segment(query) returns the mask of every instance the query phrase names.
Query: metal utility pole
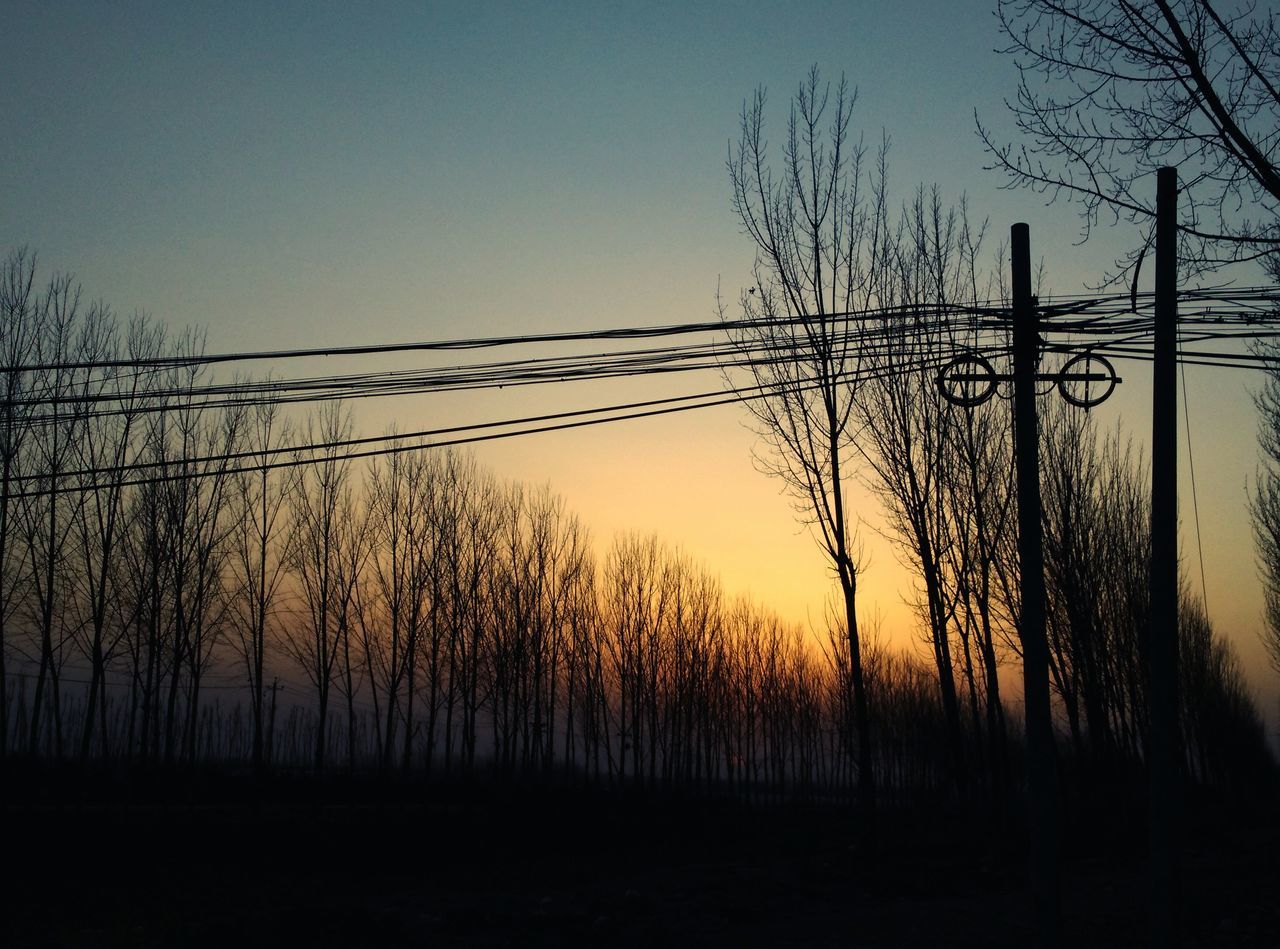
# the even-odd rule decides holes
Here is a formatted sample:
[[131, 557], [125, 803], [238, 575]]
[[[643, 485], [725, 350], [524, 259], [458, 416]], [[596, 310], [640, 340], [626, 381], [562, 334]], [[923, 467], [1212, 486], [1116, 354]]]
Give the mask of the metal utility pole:
[[1037, 372], [1038, 320], [1031, 290], [1029, 227], [1023, 222], [1011, 227], [1013, 311], [1013, 383], [1014, 435], [1018, 506], [1020, 574], [1020, 632], [1023, 654], [1025, 722], [1027, 747], [1028, 815], [1030, 837], [1029, 870], [1038, 946], [1056, 945], [1059, 914], [1056, 763], [1050, 706], [1048, 651], [1045, 632], [1045, 592], [1042, 538], [1038, 423], [1035, 386]]
[[1177, 358], [1177, 169], [1165, 166], [1158, 171], [1157, 194], [1151, 510], [1150, 623], [1147, 638], [1148, 705], [1149, 723], [1147, 755], [1150, 786], [1149, 811], [1151, 894], [1151, 934], [1153, 946], [1172, 946], [1175, 927], [1176, 886], [1176, 857], [1173, 839], [1179, 798], [1178, 654], [1176, 366]]

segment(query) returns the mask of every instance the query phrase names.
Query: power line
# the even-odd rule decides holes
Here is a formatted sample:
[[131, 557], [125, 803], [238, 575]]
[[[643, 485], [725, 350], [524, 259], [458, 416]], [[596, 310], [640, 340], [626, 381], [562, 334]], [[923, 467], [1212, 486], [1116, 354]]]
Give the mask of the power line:
[[840, 323], [880, 320], [889, 315], [927, 311], [974, 316], [999, 314], [1002, 308], [998, 302], [965, 305], [943, 304], [911, 304], [817, 314], [788, 315], [741, 319], [505, 336], [462, 338], [446, 340], [204, 354], [194, 353], [147, 357], [46, 361], [3, 367], [6, 371], [20, 372], [117, 368], [178, 368], [236, 362], [332, 357], [490, 349], [500, 347], [571, 342], [647, 339], [703, 333], [731, 333], [767, 327], [803, 326], [821, 322]]
[[[881, 372], [911, 372], [937, 366], [958, 352], [977, 348], [994, 355], [1007, 352], [1009, 323], [1003, 307], [985, 303], [977, 306], [903, 306], [854, 312], [684, 324], [528, 336], [347, 347], [340, 350], [302, 350], [57, 364], [9, 369], [9, 373], [126, 368], [147, 372], [242, 359], [489, 348], [528, 343], [649, 338], [715, 332], [728, 340], [426, 368], [285, 379], [237, 380], [169, 388], [116, 390], [84, 380], [0, 403], [0, 426], [77, 425], [90, 419], [331, 400], [464, 391], [693, 372], [751, 370], [757, 375], [803, 361], [818, 346], [856, 367], [828, 380], [852, 384]], [[767, 382], [671, 397], [376, 437], [141, 461], [57, 473], [18, 475], [14, 482], [50, 484], [16, 496], [97, 489], [104, 478], [143, 472], [161, 472], [109, 485], [127, 486], [376, 456], [426, 448], [415, 440], [442, 447], [579, 427], [766, 398], [775, 387]], [[1123, 359], [1150, 359], [1151, 317], [1135, 312], [1131, 295], [1073, 297], [1043, 306], [1045, 352], [1095, 352]], [[1280, 333], [1257, 315], [1280, 299], [1269, 289], [1253, 288], [1240, 291], [1187, 291], [1182, 296], [1202, 309], [1181, 319], [1183, 343], [1268, 338]], [[1262, 355], [1183, 349], [1183, 364], [1259, 368], [1270, 364]], [[94, 411], [57, 412], [62, 405], [103, 405]], [[806, 386], [815, 380], [783, 375], [778, 384]], [[229, 464], [266, 457], [291, 456], [264, 464]], [[899, 349], [908, 355], [908, 361], [891, 365], [886, 360]], [[928, 359], [912, 353], [927, 345]]]
[[[4, 367], [5, 371], [22, 372], [118, 368], [131, 369], [185, 368], [235, 362], [475, 350], [556, 343], [650, 339], [704, 333], [739, 333], [756, 329], [876, 321], [894, 316], [928, 313], [1008, 322], [1008, 303], [1000, 299], [964, 304], [902, 304], [816, 314], [790, 314], [765, 317], [532, 334], [391, 343], [219, 353], [191, 353], [163, 356], [40, 361]], [[1270, 315], [1280, 301], [1280, 293], [1269, 287], [1191, 289], [1178, 292], [1179, 302], [1198, 304], [1208, 312], [1215, 303], [1224, 308], [1222, 314], [1235, 314], [1243, 310]], [[1137, 301], [1148, 307], [1154, 295], [1119, 293], [1104, 295], [1064, 295], [1041, 306], [1042, 319], [1049, 321], [1086, 312], [1101, 315], [1132, 311]]]
[[[10, 477], [12, 483], [36, 483], [80, 479], [80, 483], [10, 493], [12, 499], [97, 490], [104, 487], [130, 487], [236, 474], [277, 470], [485, 442], [515, 436], [567, 430], [632, 419], [646, 418], [769, 398], [776, 391], [773, 386], [762, 384], [548, 414], [381, 436], [367, 436], [261, 450], [247, 450], [192, 457], [133, 462], [123, 465]], [[941, 367], [946, 356], [914, 360], [877, 373], [847, 374], [821, 383], [808, 376], [789, 381], [790, 391], [801, 394], [814, 391], [831, 382], [867, 382], [885, 375]], [[160, 469], [160, 473], [134, 479], [118, 480], [110, 477]], [[257, 464], [230, 465], [226, 463], [269, 456], [276, 459]], [[366, 444], [383, 446], [365, 449]], [[514, 429], [510, 431], [492, 431], [501, 428]]]

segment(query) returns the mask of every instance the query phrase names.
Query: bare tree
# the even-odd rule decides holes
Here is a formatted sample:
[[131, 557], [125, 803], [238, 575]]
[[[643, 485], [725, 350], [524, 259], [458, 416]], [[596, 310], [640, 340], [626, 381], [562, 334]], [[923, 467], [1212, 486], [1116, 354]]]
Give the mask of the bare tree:
[[998, 0], [998, 16], [1019, 72], [1017, 96], [1007, 104], [1026, 143], [1018, 147], [998, 142], [990, 128], [978, 127], [996, 168], [1006, 173], [1010, 185], [1079, 201], [1085, 237], [1104, 215], [1111, 222], [1126, 220], [1154, 229], [1154, 171], [1163, 164], [1180, 166], [1182, 259], [1206, 266], [1271, 254], [1280, 248], [1280, 167], [1277, 163], [1280, 116], [1280, 32], [1273, 12], [1259, 14], [1254, 3], [1236, 4], [1226, 16], [1207, 0]]
[[988, 772], [997, 788], [1003, 784], [1005, 775], [1006, 729], [999, 684], [997, 643], [1012, 627], [1001, 628], [1000, 602], [1003, 591], [1000, 573], [1000, 555], [1013, 531], [1013, 474], [1011, 418], [1004, 406], [988, 402], [981, 406], [953, 408], [952, 438], [953, 474], [947, 481], [948, 502], [952, 509], [956, 540], [947, 566], [955, 580], [957, 599], [957, 627], [974, 731], [978, 734], [985, 724]]
[[[342, 536], [354, 517], [354, 501], [350, 484], [350, 462], [340, 456], [339, 449], [328, 449], [320, 460], [308, 466], [296, 483], [290, 507], [292, 517], [289, 564], [302, 604], [299, 618], [285, 626], [283, 641], [286, 652], [298, 663], [316, 691], [317, 722], [313, 759], [315, 768], [322, 771], [325, 765], [331, 693], [343, 643], [344, 585], [341, 566]], [[317, 418], [308, 419], [305, 442], [333, 445], [349, 437], [352, 425], [349, 414], [338, 404], [328, 404]]]
[[975, 638], [991, 631], [967, 624], [967, 605], [974, 592], [989, 596], [989, 585], [970, 571], [995, 549], [994, 519], [984, 521], [982, 536], [971, 538], [969, 520], [991, 486], [975, 469], [986, 464], [1004, 430], [995, 425], [976, 426], [973, 411], [950, 406], [934, 382], [944, 356], [965, 344], [968, 323], [943, 317], [948, 307], [982, 300], [988, 287], [981, 281], [979, 264], [984, 230], [969, 223], [966, 206], [945, 207], [938, 189], [919, 188], [893, 228], [884, 222], [879, 229], [891, 235], [875, 276], [879, 309], [868, 321], [876, 329], [875, 346], [867, 346], [863, 364], [872, 369], [855, 402], [864, 479], [885, 506], [884, 534], [896, 544], [917, 575], [916, 603], [934, 663], [949, 734], [949, 758], [955, 781], [964, 785], [968, 773], [957, 676], [967, 686], [971, 721], [980, 728], [980, 706], [991, 694], [979, 695], [973, 652]]
[[553, 762], [563, 656], [566, 645], [568, 619], [582, 590], [585, 571], [590, 567], [587, 535], [576, 518], [566, 513], [563, 500], [546, 488], [530, 491], [518, 485], [508, 489], [499, 514], [499, 550], [491, 577], [492, 633], [489, 646], [490, 691], [496, 752], [504, 768], [550, 767]]
[[776, 174], [770, 162], [765, 133], [765, 91], [759, 89], [741, 113], [739, 142], [730, 147], [728, 163], [734, 212], [756, 246], [754, 285], [740, 294], [741, 314], [754, 324], [736, 337], [756, 382], [769, 397], [748, 403], [767, 451], [757, 455], [761, 468], [780, 479], [794, 500], [797, 512], [809, 523], [838, 580], [850, 657], [850, 684], [864, 806], [873, 805], [872, 744], [858, 630], [856, 602], [861, 550], [848, 497], [848, 482], [855, 470], [854, 413], [859, 351], [848, 330], [847, 312], [864, 306], [871, 292], [868, 261], [877, 256], [882, 235], [875, 229], [883, 216], [867, 205], [884, 197], [880, 188], [864, 196], [863, 149], [848, 139], [855, 96], [842, 79], [833, 93], [814, 66], [792, 100], [781, 165]]
[[1263, 457], [1249, 502], [1257, 551], [1258, 569], [1264, 588], [1264, 627], [1261, 634], [1273, 667], [1280, 674], [1280, 351], [1271, 347], [1262, 351], [1270, 355], [1266, 380], [1255, 398], [1259, 419], [1258, 438]]
[[52, 277], [40, 301], [42, 332], [38, 338], [35, 357], [42, 366], [34, 383], [35, 397], [42, 403], [40, 424], [33, 428], [30, 479], [35, 491], [28, 496], [22, 510], [24, 543], [33, 595], [29, 607], [35, 636], [38, 667], [29, 723], [28, 748], [33, 753], [39, 752], [46, 700], [51, 706], [56, 754], [63, 753], [61, 674], [73, 632], [67, 609], [68, 558], [74, 510], [84, 497], [64, 483], [73, 463], [73, 452], [82, 434], [84, 407], [72, 398], [78, 372], [71, 367], [77, 356], [77, 332], [82, 319], [80, 287], [66, 274]]
[[237, 479], [230, 562], [234, 601], [232, 646], [244, 663], [249, 688], [252, 723], [252, 762], [259, 772], [265, 765], [265, 684], [268, 631], [274, 619], [276, 603], [287, 570], [287, 502], [293, 491], [294, 468], [278, 473], [271, 468], [287, 451], [291, 435], [288, 423], [281, 419], [278, 404], [265, 402], [249, 410], [246, 426], [246, 450], [252, 452], [253, 469], [241, 472]]
[[3, 396], [0, 400], [0, 760], [8, 753], [9, 729], [8, 655], [11, 644], [11, 623], [22, 601], [23, 580], [22, 557], [14, 526], [21, 501], [18, 478], [22, 472], [23, 451], [30, 435], [32, 417], [35, 407], [30, 398], [32, 372], [22, 367], [31, 364], [41, 335], [40, 308], [34, 289], [36, 262], [33, 254], [23, 249], [11, 252], [0, 266], [0, 369], [3, 373]]
[[1201, 601], [1190, 598], [1184, 586], [1179, 612], [1179, 689], [1181, 721], [1188, 774], [1199, 783], [1220, 788], [1265, 785], [1275, 768], [1269, 751], [1265, 724], [1250, 694], [1238, 656], [1229, 641], [1214, 630]]
[[371, 467], [366, 483], [372, 548], [368, 584], [372, 588], [361, 604], [362, 637], [379, 739], [380, 768], [390, 769], [400, 726], [412, 737], [412, 694], [420, 641], [432, 603], [428, 573], [430, 520], [428, 508], [430, 487], [427, 459], [420, 453], [397, 453]]
[[171, 664], [166, 699], [164, 757], [168, 762], [180, 753], [190, 761], [197, 756], [199, 714], [202, 683], [226, 627], [227, 598], [224, 589], [230, 529], [228, 518], [232, 496], [230, 457], [240, 445], [241, 409], [207, 410], [194, 395], [205, 381], [207, 369], [198, 361], [206, 343], [204, 331], [186, 331], [176, 344], [177, 353], [187, 359], [173, 371], [174, 402], [161, 413], [161, 423], [153, 436], [158, 442], [163, 482], [161, 497], [163, 551], [168, 560], [172, 632], [168, 642]]
[[456, 730], [464, 766], [470, 770], [475, 760], [478, 716], [482, 699], [480, 682], [491, 630], [490, 595], [493, 587], [488, 580], [497, 552], [499, 492], [495, 478], [476, 464], [474, 457], [449, 450], [443, 463], [441, 496], [436, 507], [439, 555], [442, 559], [443, 583], [448, 610], [446, 673], [449, 685], [445, 699], [444, 760], [446, 771], [452, 768]]
[[[169, 599], [172, 586], [169, 580], [171, 562], [165, 551], [164, 516], [164, 484], [152, 479], [139, 486], [131, 495], [126, 506], [118, 562], [120, 573], [115, 582], [120, 594], [116, 600], [116, 621], [122, 629], [130, 670], [130, 706], [127, 745], [146, 761], [157, 753], [160, 717], [159, 695], [166, 668]], [[163, 446], [164, 412], [157, 412], [148, 419], [144, 457], [149, 463], [166, 457]]]
[[163, 328], [140, 316], [129, 322], [123, 342], [115, 319], [105, 307], [82, 326], [81, 358], [105, 362], [103, 368], [82, 373], [75, 396], [84, 400], [86, 412], [84, 433], [75, 446], [75, 459], [83, 473], [80, 484], [85, 499], [77, 508], [74, 526], [78, 589], [82, 618], [77, 625], [84, 639], [82, 647], [89, 661], [90, 677], [81, 737], [81, 758], [88, 759], [94, 735], [96, 713], [99, 735], [106, 752], [106, 671], [121, 638], [121, 627], [108, 625], [117, 592], [112, 581], [120, 574], [115, 563], [124, 514], [126, 469], [143, 443], [137, 422], [159, 377], [157, 373], [119, 367], [121, 355], [132, 361], [159, 356], [164, 340]]

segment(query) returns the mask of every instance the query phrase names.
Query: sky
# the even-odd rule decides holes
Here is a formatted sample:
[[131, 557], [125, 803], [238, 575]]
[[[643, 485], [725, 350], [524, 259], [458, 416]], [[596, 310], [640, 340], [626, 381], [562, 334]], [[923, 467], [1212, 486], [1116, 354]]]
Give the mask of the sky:
[[[918, 183], [939, 184], [948, 202], [964, 198], [997, 243], [1016, 220], [1030, 223], [1033, 258], [1045, 266], [1040, 292], [1079, 293], [1136, 239], [1132, 231], [1103, 229], [1082, 245], [1073, 207], [1002, 189], [974, 132], [974, 115], [1011, 137], [1003, 102], [1017, 87], [989, 2], [670, 2], [623, 3], [29, 2], [7, 0], [0, 48], [0, 253], [24, 245], [38, 252], [43, 272], [68, 271], [123, 316], [143, 311], [173, 326], [206, 327], [210, 351], [243, 351], [677, 323], [715, 319], [717, 289], [732, 301], [748, 280], [753, 248], [732, 215], [725, 161], [744, 99], [766, 87], [779, 143], [788, 99], [812, 64], [858, 88], [854, 125], [870, 146], [889, 135], [891, 186], [904, 199]], [[775, 483], [753, 468], [745, 411], [720, 409], [487, 444], [475, 454], [502, 477], [553, 485], [605, 546], [616, 532], [655, 533], [720, 575], [727, 591], [751, 595], [794, 621], [821, 624], [833, 582], [814, 543]], [[1244, 501], [1257, 461], [1248, 376], [1188, 369], [1186, 427], [1195, 461], [1195, 507], [1183, 440], [1181, 544], [1197, 590], [1201, 546], [1209, 614], [1234, 642], [1268, 711], [1280, 707], [1280, 695], [1256, 637], [1262, 605]], [[364, 431], [408, 430], [644, 397], [652, 390], [630, 383], [570, 392], [544, 390], [362, 405], [358, 416]], [[870, 561], [862, 582], [863, 609], [894, 643], [913, 644], [909, 575], [878, 531], [875, 504], [855, 489]], [[1147, 441], [1150, 377], [1127, 365], [1120, 391], [1099, 418]]]

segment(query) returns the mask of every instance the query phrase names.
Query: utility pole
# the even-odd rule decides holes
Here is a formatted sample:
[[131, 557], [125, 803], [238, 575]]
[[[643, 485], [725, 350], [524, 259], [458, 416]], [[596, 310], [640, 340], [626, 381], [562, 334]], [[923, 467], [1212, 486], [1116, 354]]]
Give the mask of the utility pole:
[[1058, 781], [1055, 739], [1052, 720], [1047, 637], [1038, 421], [1036, 383], [1052, 382], [1067, 403], [1086, 410], [1105, 401], [1121, 380], [1106, 357], [1087, 351], [1079, 353], [1054, 372], [1039, 373], [1040, 312], [1031, 291], [1029, 228], [1024, 222], [1011, 227], [1013, 375], [1000, 375], [988, 360], [978, 352], [961, 353], [943, 366], [935, 380], [941, 395], [951, 404], [971, 409], [994, 396], [999, 382], [1013, 380], [1014, 448], [1018, 513], [1019, 591], [1020, 604], [1019, 633], [1022, 645], [1027, 777], [1027, 817], [1029, 834], [1028, 877], [1037, 946], [1051, 947], [1059, 945], [1060, 911], [1059, 876]]
[[1150, 584], [1150, 625], [1147, 636], [1149, 827], [1151, 890], [1151, 945], [1168, 946], [1174, 942], [1177, 888], [1174, 831], [1179, 799], [1178, 655], [1176, 367], [1177, 359], [1177, 169], [1165, 166], [1158, 171], [1157, 192], [1152, 454]]
[[1042, 536], [1038, 424], [1035, 387], [1037, 371], [1038, 319], [1031, 291], [1029, 228], [1024, 222], [1011, 227], [1013, 311], [1013, 384], [1014, 436], [1018, 507], [1020, 575], [1020, 632], [1023, 654], [1025, 727], [1026, 731], [1029, 839], [1029, 875], [1038, 946], [1056, 946], [1059, 921], [1056, 760], [1050, 706], [1048, 651], [1045, 632], [1045, 593]]

